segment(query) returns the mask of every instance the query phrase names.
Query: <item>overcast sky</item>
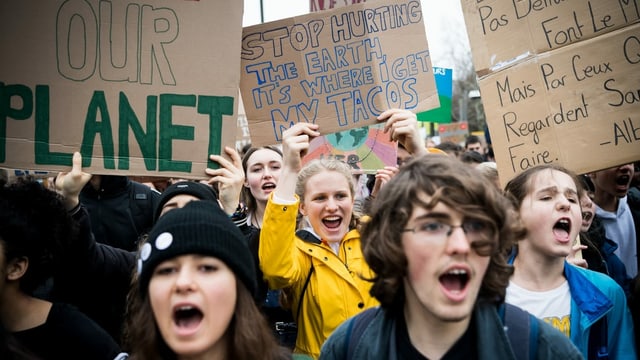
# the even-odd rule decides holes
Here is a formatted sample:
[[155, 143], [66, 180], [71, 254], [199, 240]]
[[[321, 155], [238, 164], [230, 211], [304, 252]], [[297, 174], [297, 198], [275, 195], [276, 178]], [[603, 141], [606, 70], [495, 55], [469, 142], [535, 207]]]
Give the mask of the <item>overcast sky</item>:
[[[451, 46], [458, 46], [457, 53], [463, 52], [469, 48], [465, 25], [459, 0], [420, 0], [424, 16], [425, 25], [433, 66], [439, 67], [454, 68], [455, 77], [455, 65], [451, 60]], [[263, 10], [265, 22], [267, 22], [309, 13], [309, 0], [263, 0]], [[260, 23], [260, 0], [244, 0], [244, 17], [243, 21], [244, 27]]]

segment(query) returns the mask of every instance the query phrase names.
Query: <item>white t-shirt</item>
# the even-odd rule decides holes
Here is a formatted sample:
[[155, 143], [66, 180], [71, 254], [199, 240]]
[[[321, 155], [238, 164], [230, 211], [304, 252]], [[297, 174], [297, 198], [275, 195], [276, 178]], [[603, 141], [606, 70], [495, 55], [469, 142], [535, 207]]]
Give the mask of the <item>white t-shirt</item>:
[[525, 310], [535, 316], [543, 320], [562, 332], [568, 337], [570, 336], [570, 325], [571, 295], [569, 286], [566, 280], [558, 287], [548, 291], [531, 291], [523, 288], [510, 281], [506, 291], [506, 302], [519, 307]]

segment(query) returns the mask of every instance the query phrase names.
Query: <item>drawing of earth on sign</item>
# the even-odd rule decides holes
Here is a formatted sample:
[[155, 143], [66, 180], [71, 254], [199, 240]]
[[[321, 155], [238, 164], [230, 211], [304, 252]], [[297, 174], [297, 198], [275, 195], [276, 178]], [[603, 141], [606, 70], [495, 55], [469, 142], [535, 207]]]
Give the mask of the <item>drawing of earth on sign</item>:
[[397, 150], [397, 144], [389, 139], [389, 135], [384, 133], [383, 125], [368, 126], [325, 135], [312, 140], [307, 154], [303, 159], [303, 164], [307, 163], [313, 159], [334, 158], [344, 162], [350, 165], [354, 173], [375, 173], [376, 170], [387, 166], [392, 166], [396, 164]]
[[365, 125], [365, 127], [343, 131], [327, 135], [327, 140], [334, 148], [339, 150], [346, 151], [352, 150], [357, 148], [364, 144], [368, 136], [369, 131], [369, 127]]

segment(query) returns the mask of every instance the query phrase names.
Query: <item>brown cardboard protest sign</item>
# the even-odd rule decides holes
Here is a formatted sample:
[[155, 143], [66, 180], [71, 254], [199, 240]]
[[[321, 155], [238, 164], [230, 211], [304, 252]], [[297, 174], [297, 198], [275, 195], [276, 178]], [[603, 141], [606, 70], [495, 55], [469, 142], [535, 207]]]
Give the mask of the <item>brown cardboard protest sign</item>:
[[365, 3], [249, 27], [243, 29], [241, 76], [241, 90], [253, 145], [275, 144], [281, 142], [282, 132], [297, 122], [319, 123], [321, 133], [327, 134], [375, 124], [377, 115], [388, 108], [404, 108], [417, 112], [432, 109], [439, 105], [424, 27], [422, 10], [418, 0], [396, 0], [392, 1], [369, 1]]
[[547, 163], [558, 163], [578, 173], [593, 171], [640, 159], [640, 17], [638, 2], [600, 2], [581, 0], [558, 2], [496, 0], [488, 1], [463, 0], [463, 7], [489, 128], [502, 184], [529, 167]]
[[3, 49], [0, 70], [0, 167], [53, 170], [69, 170], [73, 151], [80, 151], [83, 156], [83, 167], [91, 173], [168, 176], [191, 178], [205, 177], [204, 170], [208, 165], [208, 154], [219, 154], [223, 144], [233, 145], [235, 140], [243, 2], [210, 1], [55, 1], [24, 0], [0, 2], [0, 43]]

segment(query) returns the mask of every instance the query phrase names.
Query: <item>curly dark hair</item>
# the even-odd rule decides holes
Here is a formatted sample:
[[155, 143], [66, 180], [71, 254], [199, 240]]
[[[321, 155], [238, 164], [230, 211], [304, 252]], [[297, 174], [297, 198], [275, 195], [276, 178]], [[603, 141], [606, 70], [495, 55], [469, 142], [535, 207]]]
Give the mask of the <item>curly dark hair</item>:
[[[524, 237], [525, 232], [510, 201], [488, 180], [473, 168], [450, 156], [433, 154], [428, 154], [410, 161], [384, 186], [374, 201], [370, 220], [363, 225], [361, 238], [365, 259], [376, 274], [372, 281], [371, 294], [385, 307], [397, 310], [404, 303], [404, 285], [403, 280], [407, 275], [407, 259], [403, 249], [401, 240], [403, 231], [415, 207], [431, 209], [438, 203], [442, 203], [466, 216], [483, 219], [494, 227], [494, 245], [490, 254], [491, 259], [480, 290], [479, 299], [497, 303], [504, 300], [505, 290], [513, 270], [506, 260], [506, 254], [516, 241]], [[428, 195], [431, 200], [427, 203], [420, 199], [422, 194]]]
[[20, 178], [15, 182], [9, 184], [0, 181], [0, 241], [4, 246], [4, 254], [7, 261], [17, 258], [24, 257], [28, 258], [28, 269], [20, 281], [20, 289], [25, 293], [30, 294], [50, 277], [54, 275], [55, 271], [64, 260], [65, 251], [78, 231], [78, 226], [69, 215], [60, 195], [46, 188], [38, 182], [30, 178]]

